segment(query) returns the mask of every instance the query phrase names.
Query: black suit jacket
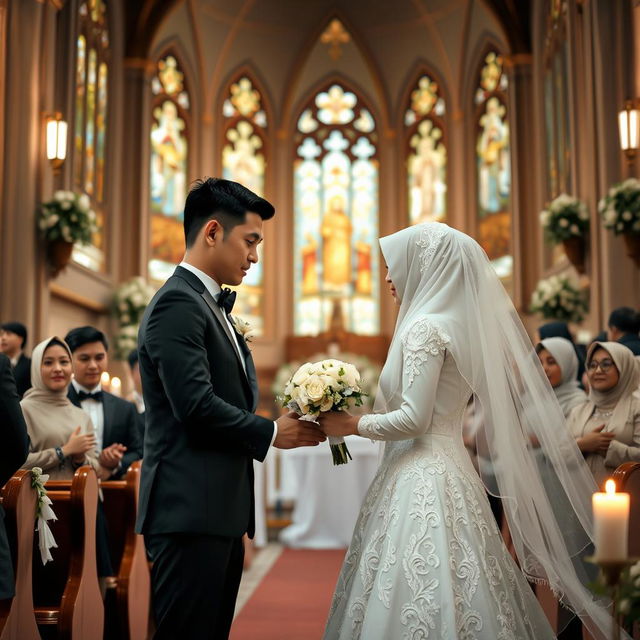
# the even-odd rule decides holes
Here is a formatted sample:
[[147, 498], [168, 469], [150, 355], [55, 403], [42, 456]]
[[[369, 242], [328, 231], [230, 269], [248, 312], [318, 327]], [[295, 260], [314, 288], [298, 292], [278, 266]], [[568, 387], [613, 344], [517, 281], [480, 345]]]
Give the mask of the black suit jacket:
[[31, 380], [31, 359], [22, 354], [21, 354], [13, 371], [14, 376], [18, 394], [21, 398], [28, 389], [32, 387]]
[[[9, 358], [0, 353], [0, 424], [2, 443], [0, 447], [0, 487], [4, 485], [24, 462], [28, 453], [28, 438], [26, 425], [20, 408], [18, 395]], [[13, 571], [12, 560], [4, 524], [4, 511], [0, 505], [0, 600], [12, 597], [14, 592]]]
[[[104, 426], [102, 447], [105, 448], [114, 443], [124, 444], [127, 448], [122, 460], [121, 470], [112, 477], [116, 479], [124, 475], [131, 464], [142, 457], [142, 443], [139, 429], [137, 412], [133, 404], [108, 392], [103, 392], [103, 398]], [[73, 404], [81, 408], [80, 399], [73, 385], [69, 385], [68, 397]]]
[[637, 334], [628, 333], [619, 338], [617, 342], [626, 346], [637, 356], [640, 356], [640, 336], [636, 335]]
[[222, 312], [199, 278], [184, 268], [177, 267], [173, 275], [157, 293], [145, 311], [139, 333], [139, 361], [145, 405], [146, 423], [138, 516], [136, 529], [138, 533], [159, 534], [182, 532], [238, 537], [248, 532], [251, 537], [254, 531], [253, 459], [264, 460], [270, 445], [274, 430], [273, 421], [254, 415], [258, 397], [255, 370], [250, 353], [243, 339], [238, 336], [246, 367], [246, 375]]

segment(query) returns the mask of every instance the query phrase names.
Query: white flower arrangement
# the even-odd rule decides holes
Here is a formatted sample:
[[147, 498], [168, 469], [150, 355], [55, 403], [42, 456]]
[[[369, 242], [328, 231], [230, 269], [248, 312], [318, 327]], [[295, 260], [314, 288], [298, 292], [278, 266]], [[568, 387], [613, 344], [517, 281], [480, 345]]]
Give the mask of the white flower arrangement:
[[55, 521], [57, 518], [52, 508], [52, 500], [48, 497], [45, 485], [49, 478], [49, 474], [43, 474], [41, 467], [34, 467], [31, 471], [31, 485], [37, 494], [35, 518], [37, 522], [36, 529], [38, 533], [38, 544], [43, 565], [53, 559], [49, 549], [58, 547], [48, 524], [49, 520]]
[[598, 205], [599, 212], [602, 217], [604, 226], [617, 234], [640, 234], [640, 181], [634, 178], [630, 178], [611, 187], [606, 195], [600, 201]]
[[[303, 364], [285, 384], [282, 405], [299, 414], [301, 420], [315, 421], [321, 413], [333, 410], [344, 410], [354, 406], [362, 406], [363, 391], [359, 385], [361, 377], [355, 366], [337, 359], [327, 359], [319, 362]], [[343, 438], [328, 437], [330, 444], [334, 465], [346, 464], [351, 457]]]
[[89, 197], [85, 194], [81, 194], [70, 191], [59, 190], [54, 193], [53, 199], [41, 205], [38, 225], [45, 239], [50, 242], [61, 241], [72, 243], [79, 242], [86, 245], [91, 243], [93, 234], [98, 231], [96, 213], [92, 210]]
[[563, 193], [550, 202], [547, 208], [540, 213], [540, 221], [549, 242], [556, 244], [573, 237], [583, 237], [589, 232], [589, 213], [585, 203], [576, 198]]
[[142, 277], [137, 276], [121, 284], [115, 291], [113, 302], [113, 313], [118, 322], [119, 328], [115, 338], [115, 344], [116, 354], [119, 359], [125, 359], [130, 352], [137, 347], [137, 336], [140, 322], [143, 314], [155, 291]]
[[237, 333], [244, 339], [246, 343], [251, 343], [255, 335], [255, 334], [250, 323], [245, 320], [239, 316], [235, 315], [231, 315], [231, 320]]
[[588, 303], [585, 295], [567, 276], [555, 275], [545, 279], [540, 280], [532, 296], [530, 311], [534, 313], [539, 313], [545, 318], [575, 322], [580, 322], [588, 310]]

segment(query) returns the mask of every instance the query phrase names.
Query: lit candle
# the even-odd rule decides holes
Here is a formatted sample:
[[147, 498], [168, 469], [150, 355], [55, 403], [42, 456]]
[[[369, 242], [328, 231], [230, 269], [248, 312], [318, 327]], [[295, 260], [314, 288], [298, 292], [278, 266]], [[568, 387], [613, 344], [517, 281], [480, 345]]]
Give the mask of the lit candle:
[[116, 396], [120, 397], [121, 395], [121, 381], [118, 377], [115, 377], [111, 378], [111, 393]]
[[626, 560], [628, 555], [628, 529], [630, 498], [629, 493], [616, 493], [615, 482], [610, 478], [605, 484], [605, 492], [598, 492], [593, 494], [593, 498], [595, 557], [600, 561], [617, 561]]
[[101, 375], [101, 383], [102, 389], [106, 391], [110, 391], [110, 376], [108, 372], [104, 371]]

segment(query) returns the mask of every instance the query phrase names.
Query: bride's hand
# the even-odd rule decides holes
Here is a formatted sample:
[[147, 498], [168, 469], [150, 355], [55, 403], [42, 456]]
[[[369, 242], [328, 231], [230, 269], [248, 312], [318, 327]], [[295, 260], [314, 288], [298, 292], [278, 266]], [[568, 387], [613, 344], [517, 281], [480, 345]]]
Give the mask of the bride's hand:
[[358, 435], [357, 425], [359, 420], [359, 416], [353, 416], [345, 411], [328, 411], [330, 412], [321, 413], [318, 419], [319, 424], [321, 429], [326, 435], [339, 437], [349, 435]]

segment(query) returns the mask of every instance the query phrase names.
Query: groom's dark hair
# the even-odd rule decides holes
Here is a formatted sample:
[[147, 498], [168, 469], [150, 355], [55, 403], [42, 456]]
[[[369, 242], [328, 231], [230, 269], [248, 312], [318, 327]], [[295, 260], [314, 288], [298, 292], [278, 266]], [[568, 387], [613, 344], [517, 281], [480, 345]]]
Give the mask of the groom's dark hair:
[[199, 232], [209, 220], [216, 219], [228, 233], [237, 225], [245, 222], [247, 212], [257, 213], [264, 221], [274, 217], [275, 211], [273, 205], [239, 183], [219, 178], [206, 178], [195, 181], [186, 199], [184, 214], [184, 226], [185, 240], [187, 248], [191, 247], [195, 241]]

